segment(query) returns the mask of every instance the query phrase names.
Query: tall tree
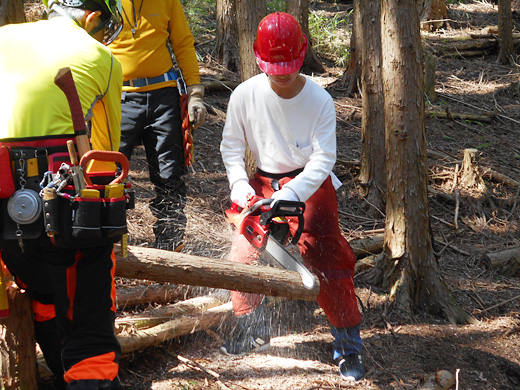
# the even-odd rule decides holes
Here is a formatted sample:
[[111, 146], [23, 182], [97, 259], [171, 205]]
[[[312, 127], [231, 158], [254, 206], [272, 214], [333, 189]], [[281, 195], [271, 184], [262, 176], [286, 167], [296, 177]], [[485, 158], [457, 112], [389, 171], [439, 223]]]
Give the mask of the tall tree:
[[239, 55], [239, 62], [242, 82], [261, 72], [257, 64], [253, 49], [253, 45], [256, 35], [257, 28], [262, 18], [266, 16], [267, 10], [265, 0], [235, 0], [236, 14], [236, 24], [238, 33]]
[[512, 12], [511, 5], [511, 0], [498, 0], [498, 22], [499, 44], [499, 52], [497, 60], [498, 63], [512, 65], [515, 63], [513, 55], [514, 55], [513, 32]]
[[238, 40], [235, 20], [236, 20], [234, 0], [217, 0], [216, 5], [216, 49], [217, 57], [221, 64], [227, 69], [231, 71], [236, 71], [239, 69], [237, 52], [238, 54]]
[[306, 35], [309, 41], [309, 45], [307, 51], [304, 64], [307, 67], [311, 70], [322, 74], [325, 70], [322, 64], [318, 58], [312, 47], [312, 38], [310, 34], [309, 27], [309, 0], [287, 0], [286, 12], [294, 16], [299, 22], [305, 35]]
[[358, 91], [358, 84], [361, 74], [361, 50], [362, 40], [360, 34], [361, 29], [359, 7], [355, 5], [353, 15], [352, 31], [350, 42], [350, 56], [348, 65], [342, 77], [340, 85], [344, 88], [347, 96], [350, 96]]
[[415, 309], [422, 308], [445, 316], [451, 323], [466, 323], [473, 318], [459, 306], [449, 291], [442, 278], [438, 261], [434, 254], [427, 195], [427, 165], [424, 114], [423, 58], [417, 2], [413, 0], [382, 0], [382, 68], [385, 105], [387, 190], [385, 238], [384, 236], [384, 286], [389, 288], [393, 306], [411, 314]]
[[[236, 22], [238, 34], [239, 52], [241, 79], [243, 81], [261, 72], [257, 64], [253, 48], [253, 44], [256, 37], [256, 31], [260, 21], [267, 13], [266, 0], [235, 0], [236, 12]], [[246, 170], [251, 177], [256, 171], [256, 162], [251, 152], [247, 147], [245, 158]]]
[[370, 214], [381, 217], [384, 210], [386, 191], [385, 158], [385, 136], [384, 103], [381, 67], [382, 59], [381, 38], [380, 0], [355, 0], [354, 7], [360, 18], [357, 48], [360, 53], [361, 64], [362, 114], [362, 127], [361, 164], [359, 178], [360, 192], [366, 199], [371, 206], [369, 210]]

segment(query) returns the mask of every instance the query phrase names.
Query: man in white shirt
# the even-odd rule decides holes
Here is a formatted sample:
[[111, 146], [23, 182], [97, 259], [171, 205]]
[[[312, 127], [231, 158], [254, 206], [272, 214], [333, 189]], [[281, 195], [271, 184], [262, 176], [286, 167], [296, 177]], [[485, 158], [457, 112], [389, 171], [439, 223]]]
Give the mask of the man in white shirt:
[[[221, 151], [231, 190], [231, 200], [243, 208], [247, 204], [248, 197], [255, 194], [267, 198], [305, 202], [304, 229], [298, 245], [306, 265], [320, 279], [320, 293], [317, 300], [332, 325], [334, 359], [339, 366], [341, 377], [355, 382], [363, 377], [364, 369], [360, 352], [363, 345], [360, 335], [361, 318], [354, 289], [354, 269], [356, 257], [340, 230], [338, 217], [336, 191], [342, 183], [331, 172], [336, 160], [336, 114], [332, 98], [322, 87], [300, 73], [308, 43], [296, 19], [287, 13], [276, 12], [267, 16], [259, 24], [254, 49], [259, 67], [264, 73], [253, 77], [237, 87], [230, 97], [221, 146]], [[227, 354], [236, 355], [268, 349], [270, 339], [270, 326], [262, 296], [232, 291], [233, 306], [241, 330], [236, 338], [225, 343], [220, 349]], [[252, 263], [259, 255], [244, 237], [236, 234], [229, 259], [236, 262]], [[248, 179], [244, 161], [247, 144], [256, 160], [258, 170], [252, 179]]]

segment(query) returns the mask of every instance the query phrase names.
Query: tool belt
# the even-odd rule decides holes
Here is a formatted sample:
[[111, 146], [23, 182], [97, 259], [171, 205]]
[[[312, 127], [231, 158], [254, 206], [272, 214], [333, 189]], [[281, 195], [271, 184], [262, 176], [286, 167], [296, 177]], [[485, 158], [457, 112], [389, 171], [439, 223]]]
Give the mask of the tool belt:
[[10, 147], [4, 143], [0, 148], [0, 169], [2, 169], [2, 179], [0, 186], [7, 190], [1, 192], [0, 199], [2, 207], [2, 238], [8, 240], [17, 239], [23, 250], [23, 240], [37, 238], [45, 231], [56, 246], [76, 249], [109, 244], [117, 242], [127, 231], [126, 210], [134, 207], [135, 201], [133, 188], [128, 181], [122, 182], [126, 179], [127, 169], [123, 178], [114, 172], [99, 172], [87, 174], [85, 168], [85, 176], [88, 180], [87, 184], [79, 193], [72, 183], [70, 172], [70, 157], [66, 147], [62, 145], [58, 148]]

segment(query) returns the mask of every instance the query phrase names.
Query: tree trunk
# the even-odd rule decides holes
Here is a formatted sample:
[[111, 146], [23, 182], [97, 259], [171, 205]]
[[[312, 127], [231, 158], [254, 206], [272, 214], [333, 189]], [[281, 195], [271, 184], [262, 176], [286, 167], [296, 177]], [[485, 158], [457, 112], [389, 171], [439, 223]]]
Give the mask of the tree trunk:
[[360, 16], [360, 25], [358, 50], [361, 54], [362, 74], [361, 80], [362, 90], [362, 138], [361, 161], [359, 179], [361, 195], [365, 197], [370, 205], [369, 214], [375, 217], [380, 217], [385, 204], [386, 188], [385, 163], [384, 159], [385, 151], [384, 134], [385, 136], [384, 105], [381, 65], [382, 60], [381, 47], [380, 1], [368, 0], [356, 0], [355, 4]]
[[514, 56], [513, 33], [513, 28], [511, 4], [511, 0], [498, 0], [498, 16], [499, 38], [499, 52], [497, 62], [500, 64], [515, 65]]
[[[267, 11], [265, 0], [235, 0], [236, 12], [236, 22], [238, 33], [239, 52], [240, 64], [241, 80], [244, 81], [261, 72], [257, 64], [253, 49], [253, 44], [256, 36], [256, 32], [258, 25], [262, 18], [266, 15]], [[247, 148], [244, 161], [249, 178], [257, 171], [256, 162], [248, 146]]]
[[28, 293], [20, 289], [15, 285], [10, 285], [7, 290], [9, 300], [10, 316], [0, 320], [0, 388], [7, 390], [30, 389], [37, 389], [37, 384], [36, 355], [34, 333], [32, 307], [32, 302]]
[[360, 22], [361, 18], [359, 8], [354, 2], [354, 6], [352, 32], [350, 42], [350, 54], [349, 63], [345, 72], [342, 77], [341, 83], [341, 87], [345, 89], [346, 96], [351, 96], [358, 91], [358, 84], [361, 73], [361, 48], [362, 40], [358, 33], [361, 29]]
[[273, 296], [281, 296], [293, 299], [314, 300], [319, 292], [319, 281], [315, 278], [316, 284], [312, 290], [308, 290], [304, 287], [300, 276], [297, 272], [273, 267], [236, 263], [225, 260], [220, 260], [151, 248], [129, 246], [129, 256], [125, 258], [118, 256], [117, 261], [116, 276], [162, 282], [174, 283], [215, 288], [220, 288]]
[[0, 0], [0, 26], [12, 23], [24, 23], [26, 20], [24, 11], [23, 0]]
[[304, 65], [311, 71], [319, 73], [323, 73], [325, 70], [322, 64], [313, 49], [312, 44], [312, 38], [309, 31], [309, 24], [308, 20], [309, 10], [309, 0], [287, 0], [286, 12], [294, 16], [299, 22], [305, 35], [306, 35], [309, 41], [309, 45], [307, 51], [304, 63]]
[[446, 0], [421, 0], [418, 2], [419, 6], [419, 12], [421, 24], [421, 28], [424, 30], [429, 30], [431, 31], [440, 29], [446, 25], [446, 20], [448, 16], [447, 11]]
[[236, 25], [235, 5], [234, 0], [217, 0], [216, 9], [216, 50], [217, 58], [224, 67], [230, 71], [235, 72], [239, 69], [238, 62], [238, 43]]
[[434, 254], [427, 195], [427, 162], [424, 118], [423, 75], [422, 67], [423, 59], [417, 4], [414, 0], [382, 0], [382, 24], [383, 82], [385, 103], [387, 191], [385, 235], [384, 287], [390, 289], [390, 296], [394, 307], [411, 315], [414, 310], [421, 308], [426, 309], [438, 315], [443, 315], [452, 323], [466, 323], [473, 318], [458, 305], [442, 279], [439, 264]]

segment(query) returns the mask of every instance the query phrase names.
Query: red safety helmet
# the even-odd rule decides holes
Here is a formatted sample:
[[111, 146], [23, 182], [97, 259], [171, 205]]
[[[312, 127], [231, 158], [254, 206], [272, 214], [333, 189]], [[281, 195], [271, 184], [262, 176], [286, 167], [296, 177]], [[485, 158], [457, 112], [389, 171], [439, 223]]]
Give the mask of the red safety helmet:
[[268, 15], [262, 19], [258, 26], [256, 39], [253, 46], [258, 65], [263, 72], [269, 75], [278, 75], [294, 73], [300, 69], [303, 63], [308, 45], [308, 41], [298, 22], [292, 15], [282, 12], [277, 12]]

